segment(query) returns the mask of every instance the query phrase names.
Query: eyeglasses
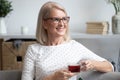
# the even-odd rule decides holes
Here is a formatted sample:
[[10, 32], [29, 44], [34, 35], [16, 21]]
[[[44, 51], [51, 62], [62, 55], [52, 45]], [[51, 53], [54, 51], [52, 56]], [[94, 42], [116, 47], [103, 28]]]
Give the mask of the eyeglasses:
[[70, 17], [56, 18], [58, 17], [49, 17], [51, 18], [47, 18], [43, 20], [50, 20], [54, 23], [57, 24], [61, 21], [65, 24], [67, 24], [69, 21]]

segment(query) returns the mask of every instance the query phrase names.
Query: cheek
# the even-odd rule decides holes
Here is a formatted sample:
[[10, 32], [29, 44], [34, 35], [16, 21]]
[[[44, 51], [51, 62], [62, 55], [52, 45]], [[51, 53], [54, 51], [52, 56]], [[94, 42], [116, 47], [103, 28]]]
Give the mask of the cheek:
[[51, 26], [51, 23], [49, 22], [45, 22], [44, 21], [43, 26], [46, 30], [49, 30]]
[[50, 25], [46, 26], [46, 28], [47, 32], [51, 33], [55, 31], [56, 28], [54, 26]]
[[65, 26], [66, 30], [69, 29], [69, 25], [67, 23]]

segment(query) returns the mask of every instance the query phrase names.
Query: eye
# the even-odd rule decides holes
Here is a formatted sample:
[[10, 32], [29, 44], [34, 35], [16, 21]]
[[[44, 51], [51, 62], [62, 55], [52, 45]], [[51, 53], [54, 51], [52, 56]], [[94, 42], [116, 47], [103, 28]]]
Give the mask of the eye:
[[65, 17], [63, 18], [61, 19], [65, 21], [68, 19]]
[[58, 18], [53, 18], [53, 21], [59, 22], [60, 19]]
[[63, 17], [62, 20], [65, 21], [69, 21], [69, 17]]

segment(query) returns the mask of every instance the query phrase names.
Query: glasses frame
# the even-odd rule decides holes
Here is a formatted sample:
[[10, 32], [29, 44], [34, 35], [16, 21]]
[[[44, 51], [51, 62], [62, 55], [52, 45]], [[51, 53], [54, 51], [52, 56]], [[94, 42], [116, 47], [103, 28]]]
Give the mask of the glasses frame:
[[67, 16], [65, 17], [60, 18], [56, 17], [51, 17], [43, 19], [46, 20], [44, 21], [50, 20], [54, 23], [57, 24], [61, 22], [61, 21], [65, 24], [67, 24], [69, 22], [70, 18], [71, 17]]

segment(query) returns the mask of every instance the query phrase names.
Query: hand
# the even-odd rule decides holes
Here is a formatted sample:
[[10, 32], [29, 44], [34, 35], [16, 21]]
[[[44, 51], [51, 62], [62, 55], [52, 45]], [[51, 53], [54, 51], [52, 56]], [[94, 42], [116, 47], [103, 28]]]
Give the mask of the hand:
[[81, 67], [81, 71], [85, 71], [92, 70], [94, 69], [94, 65], [95, 61], [93, 60], [82, 60], [80, 61]]
[[71, 77], [77, 74], [75, 73], [73, 73], [67, 70], [59, 70], [55, 72], [54, 75], [54, 80], [67, 80]]

